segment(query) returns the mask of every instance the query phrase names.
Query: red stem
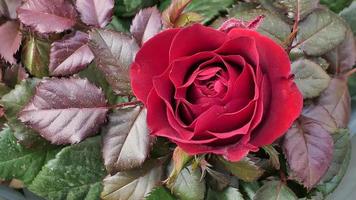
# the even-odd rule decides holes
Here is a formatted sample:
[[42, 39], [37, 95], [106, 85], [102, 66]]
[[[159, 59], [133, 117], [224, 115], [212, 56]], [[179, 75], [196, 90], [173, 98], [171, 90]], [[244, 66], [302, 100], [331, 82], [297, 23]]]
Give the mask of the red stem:
[[130, 102], [127, 102], [114, 105], [109, 108], [113, 108], [111, 109], [115, 108], [120, 108], [130, 106], [140, 105], [142, 103], [139, 101], [134, 101]]

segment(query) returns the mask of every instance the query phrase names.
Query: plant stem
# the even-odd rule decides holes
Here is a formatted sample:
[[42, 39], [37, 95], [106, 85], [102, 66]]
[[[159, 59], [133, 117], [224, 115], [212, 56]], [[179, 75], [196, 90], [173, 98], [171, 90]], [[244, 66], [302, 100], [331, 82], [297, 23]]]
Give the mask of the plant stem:
[[115, 109], [113, 108], [120, 108], [130, 106], [140, 105], [142, 103], [139, 101], [134, 101], [130, 102], [127, 102], [114, 105], [109, 108]]

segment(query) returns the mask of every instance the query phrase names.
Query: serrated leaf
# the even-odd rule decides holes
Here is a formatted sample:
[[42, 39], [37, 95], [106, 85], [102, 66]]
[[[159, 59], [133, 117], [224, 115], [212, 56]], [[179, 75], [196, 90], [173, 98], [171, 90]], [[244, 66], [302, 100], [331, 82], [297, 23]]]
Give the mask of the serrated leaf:
[[209, 189], [207, 195], [206, 200], [244, 200], [244, 199], [242, 195], [237, 188], [229, 187], [224, 190], [220, 192], [215, 191], [211, 189]]
[[90, 136], [94, 135], [101, 125], [105, 122], [108, 109], [106, 103], [105, 97], [101, 90], [87, 80], [71, 78], [69, 79], [51, 79], [42, 81], [37, 87], [35, 94], [31, 101], [25, 106], [19, 114], [19, 119], [37, 131], [42, 137], [55, 144], [72, 144], [77, 143]]
[[141, 168], [133, 170], [128, 171], [120, 172], [112, 176], [107, 176], [103, 181], [104, 189], [100, 197], [104, 200], [129, 200], [144, 199], [161, 180], [163, 173], [163, 168], [160, 161], [154, 160], [150, 160], [145, 163]]
[[16, 13], [17, 8], [21, 5], [22, 1], [20, 0], [0, 0], [0, 16], [4, 16], [8, 18], [15, 19], [17, 18], [17, 11]]
[[20, 24], [16, 21], [8, 21], [6, 22], [0, 26], [0, 36], [1, 34], [0, 43], [1, 43], [0, 48], [0, 53], [1, 57], [5, 59], [8, 62], [12, 64], [16, 64], [16, 60], [13, 55], [17, 52], [21, 44], [22, 36], [21, 32], [20, 31]]
[[189, 167], [184, 168], [178, 176], [175, 182], [170, 186], [169, 187], [172, 192], [181, 200], [203, 200], [204, 198], [205, 193], [206, 189], [205, 181], [201, 179], [201, 171], [198, 169], [193, 170], [191, 166], [187, 166]]
[[170, 28], [177, 27], [176, 24], [177, 21], [182, 13], [189, 3], [191, 3], [192, 0], [172, 0], [171, 3], [168, 8], [165, 9], [162, 14], [162, 20], [165, 27], [166, 28]]
[[77, 15], [74, 7], [69, 1], [65, 0], [57, 0], [56, 3], [46, 0], [27, 0], [22, 6], [18, 8], [18, 17], [21, 22], [25, 25], [33, 27], [37, 31], [41, 33], [61, 32], [70, 28], [75, 25]]
[[323, 129], [321, 125], [308, 117], [302, 115], [292, 126], [287, 132], [284, 138], [283, 149], [291, 171], [290, 174], [291, 178], [295, 179], [309, 189], [317, 184], [325, 174], [331, 164], [333, 151], [333, 141], [331, 135], [327, 130]]
[[131, 20], [129, 19], [124, 18], [120, 18], [114, 15], [111, 21], [106, 27], [106, 29], [108, 29], [113, 30], [118, 32], [129, 33], [130, 26], [131, 24]]
[[184, 13], [180, 15], [178, 19], [176, 21], [176, 27], [183, 27], [188, 26], [192, 24], [201, 22], [204, 18], [200, 15], [198, 13], [192, 12], [184, 12]]
[[279, 154], [277, 150], [271, 145], [266, 145], [268, 146], [264, 146], [263, 148], [268, 155], [269, 155], [269, 159], [273, 167], [278, 170], [280, 169]]
[[52, 43], [51, 48], [50, 56], [49, 71], [51, 75], [60, 76], [71, 75], [80, 71], [86, 67], [94, 58], [94, 56], [90, 49], [88, 45], [89, 38], [88, 34], [78, 31], [72, 36], [56, 42]]
[[343, 9], [344, 8], [348, 6], [353, 0], [336, 0], [338, 1], [332, 0], [320, 0], [320, 3], [327, 6], [333, 11], [337, 13]]
[[257, 192], [253, 200], [298, 200], [298, 197], [294, 194], [292, 190], [288, 188], [285, 184], [279, 181], [268, 181], [270, 182], [266, 182]]
[[303, 95], [304, 99], [309, 98], [313, 98], [319, 96], [321, 92], [325, 90], [328, 86], [330, 81], [330, 77], [329, 76], [319, 65], [312, 61], [307, 59], [300, 59], [292, 63], [292, 72], [295, 76], [295, 82]]
[[172, 162], [172, 170], [169, 175], [169, 176], [166, 181], [165, 181], [168, 186], [172, 186], [176, 180], [178, 176], [187, 163], [194, 157], [192, 156], [191, 156], [178, 147], [176, 147], [173, 153]]
[[259, 32], [269, 37], [281, 45], [284, 43], [284, 42], [288, 37], [291, 32], [291, 27], [285, 22], [276, 15], [265, 9], [261, 8], [255, 8], [252, 6], [243, 4], [239, 4], [241, 5], [236, 6], [229, 10], [228, 15], [229, 13], [229, 17], [233, 17], [244, 21], [250, 21], [255, 19], [259, 16], [264, 15], [265, 17], [263, 21], [257, 30]]
[[138, 106], [138, 107], [117, 110], [109, 116], [109, 124], [101, 131], [105, 134], [103, 138], [103, 155], [105, 166], [109, 173], [113, 174], [119, 171], [123, 171], [135, 168], [140, 167], [146, 159], [149, 153], [150, 141], [149, 131], [148, 130], [146, 120], [147, 111]]
[[309, 105], [305, 106], [303, 111], [302, 115], [310, 120], [314, 123], [318, 124], [320, 126], [329, 133], [331, 134], [337, 131], [337, 126], [336, 122], [332, 116], [328, 111], [327, 109], [322, 106], [313, 104], [311, 105]]
[[158, 3], [160, 1], [156, 0], [115, 0], [115, 15], [124, 17], [128, 17], [133, 16], [140, 10], [147, 7], [151, 7]]
[[342, 20], [339, 16], [335, 14], [330, 11], [320, 8], [313, 11], [309, 16], [299, 23], [299, 29], [295, 46], [299, 48], [308, 55], [313, 56], [319, 56], [324, 54], [331, 50], [341, 43], [344, 39], [346, 35], [347, 30]]
[[235, 176], [242, 180], [247, 182], [251, 182], [255, 181], [259, 178], [261, 177], [264, 172], [264, 170], [262, 169], [253, 162], [247, 157], [246, 157], [240, 161], [236, 162], [230, 162], [220, 157], [219, 156], [219, 161], [223, 164], [225, 168]]
[[340, 16], [343, 17], [350, 26], [354, 35], [356, 35], [356, 15], [354, 14], [356, 11], [356, 1], [353, 1], [350, 6], [346, 8], [340, 12]]
[[146, 197], [146, 200], [175, 200], [176, 198], [172, 196], [172, 195], [167, 189], [162, 186], [154, 188], [150, 194]]
[[40, 172], [33, 181], [29, 187], [29, 190], [49, 200], [63, 200], [67, 199], [76, 200], [98, 200], [102, 188], [101, 181], [105, 174], [105, 170], [101, 160], [100, 141], [100, 137], [93, 137], [95, 138], [90, 138], [81, 143], [63, 148], [56, 156], [54, 159], [46, 163]]
[[35, 36], [31, 35], [26, 38], [26, 39], [24, 43], [24, 46], [22, 50], [22, 55], [21, 59], [24, 66], [29, 72], [30, 74], [41, 78], [49, 75], [48, 69], [50, 50], [50, 44], [49, 42], [35, 37]]
[[142, 45], [146, 41], [151, 38], [158, 33], [159, 33], [162, 27], [161, 15], [159, 11], [156, 7], [151, 7], [153, 8], [149, 8], [141, 10], [134, 18], [131, 25], [130, 30], [131, 33], [136, 40], [138, 44]]
[[134, 59], [135, 55], [139, 48], [137, 44], [134, 39], [124, 34], [108, 30], [93, 30], [90, 34], [90, 46], [95, 56], [95, 60], [98, 67], [103, 73], [109, 83], [117, 94], [130, 94], [129, 68]]
[[20, 180], [24, 182], [25, 184], [29, 184], [36, 176], [40, 171], [45, 162], [55, 157], [55, 155], [58, 151], [58, 149], [50, 146], [44, 147], [43, 146], [35, 148], [28, 149], [19, 144], [14, 136], [14, 131], [7, 127], [2, 131], [0, 133], [0, 179], [10, 180], [15, 178]]
[[110, 22], [112, 16], [114, 5], [114, 0], [103, 0], [105, 1], [99, 0], [76, 0], [76, 7], [79, 12], [80, 12], [81, 16], [81, 20], [88, 25], [90, 25], [103, 28], [104, 27]]
[[7, 67], [3, 72], [3, 81], [8, 87], [13, 88], [16, 86], [14, 85], [21, 83], [21, 81], [29, 77], [28, 76], [28, 75], [24, 68], [20, 65], [14, 65]]

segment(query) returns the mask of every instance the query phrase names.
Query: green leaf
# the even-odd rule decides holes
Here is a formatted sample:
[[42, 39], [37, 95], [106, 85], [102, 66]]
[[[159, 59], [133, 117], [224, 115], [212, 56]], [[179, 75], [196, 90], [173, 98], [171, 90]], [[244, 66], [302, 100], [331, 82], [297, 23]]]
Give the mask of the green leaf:
[[256, 194], [256, 193], [261, 186], [260, 186], [259, 182], [255, 181], [257, 182], [247, 182], [241, 181], [240, 180], [239, 185], [242, 191], [246, 194], [248, 198], [246, 199], [253, 199]]
[[131, 21], [128, 19], [124, 18], [120, 18], [116, 16], [113, 16], [112, 21], [105, 27], [108, 29], [110, 29], [119, 32], [129, 33], [130, 25]]
[[350, 77], [349, 76], [348, 86], [349, 84], [349, 89], [351, 97], [352, 110], [351, 115], [351, 120], [349, 124], [350, 131], [353, 133], [356, 133], [356, 74], [355, 74]]
[[162, 186], [154, 188], [150, 194], [146, 198], [146, 200], [175, 200], [176, 198], [172, 196], [172, 195], [167, 189]]
[[0, 179], [10, 180], [15, 178], [20, 180], [27, 184], [31, 183], [36, 176], [40, 171], [43, 165], [50, 159], [54, 158], [56, 153], [58, 152], [58, 148], [51, 146], [43, 147], [43, 146], [36, 148], [28, 149], [19, 144], [14, 136], [14, 131], [7, 127], [0, 133]]
[[203, 200], [204, 198], [205, 193], [206, 189], [205, 181], [204, 180], [200, 180], [201, 178], [201, 171], [198, 169], [193, 170], [191, 166], [187, 166], [189, 167], [184, 168], [181, 172], [172, 186], [169, 187], [174, 194], [181, 200]]
[[277, 150], [271, 145], [267, 145], [267, 146], [262, 147], [269, 156], [270, 157], [269, 159], [273, 167], [278, 170], [280, 169], [279, 154]]
[[350, 25], [354, 35], [356, 35], [356, 14], [355, 16], [356, 10], [356, 1], [353, 1], [351, 5], [340, 12], [340, 16], [344, 18], [349, 25]]
[[115, 15], [119, 16], [128, 17], [135, 15], [140, 9], [148, 7], [155, 5], [158, 1], [159, 0], [115, 0]]
[[215, 191], [211, 189], [208, 190], [207, 196], [206, 200], [244, 200], [243, 196], [242, 195], [237, 188], [229, 187], [224, 190], [225, 191], [219, 192]]
[[273, 13], [265, 9], [261, 8], [253, 8], [253, 6], [249, 4], [246, 4], [248, 5], [242, 3], [236, 6], [229, 10], [229, 17], [233, 17], [242, 20], [246, 21], [250, 21], [254, 19], [258, 16], [263, 15], [265, 16], [262, 23], [257, 30], [259, 32], [269, 37], [281, 45], [285, 42], [291, 32], [291, 27], [285, 22], [276, 15]]
[[173, 165], [172, 170], [169, 175], [168, 179], [166, 180], [166, 184], [170, 186], [176, 181], [176, 179], [182, 170], [189, 161], [192, 160], [193, 156], [191, 156], [185, 152], [179, 147], [176, 147], [173, 153], [172, 162]]
[[104, 189], [100, 196], [104, 200], [133, 200], [144, 199], [152, 190], [155, 187], [160, 183], [163, 173], [163, 169], [162, 164], [160, 160], [149, 160], [140, 168], [128, 171], [119, 172], [115, 175], [106, 177], [103, 181]]
[[94, 137], [88, 139], [81, 143], [63, 148], [56, 156], [55, 159], [49, 160], [33, 181], [29, 187], [29, 190], [49, 200], [63, 200], [67, 199], [74, 200], [95, 200], [99, 199], [100, 193], [102, 188], [101, 181], [105, 174], [105, 170], [102, 162], [101, 153], [101, 137]]
[[271, 181], [266, 183], [257, 191], [257, 192], [254, 198], [252, 199], [257, 200], [298, 200], [297, 196], [294, 194], [292, 190], [288, 188], [285, 184], [279, 181]]
[[50, 45], [50, 43], [44, 40], [39, 39], [32, 35], [31, 35], [26, 38], [22, 52], [22, 62], [31, 75], [42, 78], [49, 75], [49, 71], [48, 67], [49, 63]]
[[315, 10], [306, 18], [300, 22], [299, 26], [299, 30], [297, 36], [296, 46], [302, 50], [308, 55], [313, 56], [319, 56], [331, 50], [341, 43], [344, 39], [346, 34], [347, 29], [344, 24], [343, 20], [337, 15], [327, 10], [319, 8]]
[[330, 77], [329, 76], [319, 65], [312, 61], [307, 59], [300, 59], [292, 63], [292, 72], [295, 76], [295, 82], [297, 85], [300, 91], [302, 92], [304, 99], [309, 98], [313, 98], [319, 96], [321, 92], [325, 90], [328, 86], [330, 81]]
[[240, 161], [236, 162], [230, 162], [226, 160], [221, 157], [219, 157], [219, 161], [223, 164], [225, 168], [231, 172], [234, 175], [240, 179], [247, 182], [251, 182], [255, 181], [259, 178], [261, 177], [264, 172], [264, 170], [259, 167], [247, 157], [246, 157]]
[[341, 10], [349, 5], [353, 0], [320, 0], [320, 3], [325, 5], [327, 6], [333, 11], [337, 13], [341, 11]]

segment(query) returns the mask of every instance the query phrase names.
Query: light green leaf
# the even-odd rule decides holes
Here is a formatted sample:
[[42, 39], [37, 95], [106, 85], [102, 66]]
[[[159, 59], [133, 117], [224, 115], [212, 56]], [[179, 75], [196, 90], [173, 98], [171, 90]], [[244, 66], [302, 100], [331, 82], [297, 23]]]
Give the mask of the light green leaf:
[[257, 192], [254, 198], [252, 199], [257, 200], [298, 200], [297, 196], [294, 194], [292, 190], [288, 188], [285, 184], [279, 181], [271, 181], [266, 183], [257, 191]]
[[349, 25], [350, 25], [354, 35], [356, 35], [356, 5], [356, 1], [353, 1], [351, 5], [340, 12], [340, 16], [344, 18]]
[[262, 169], [253, 162], [247, 157], [246, 157], [240, 161], [236, 162], [230, 162], [226, 160], [221, 157], [219, 157], [219, 161], [223, 164], [225, 168], [231, 172], [234, 175], [240, 179], [247, 182], [251, 182], [255, 181], [260, 177], [261, 177], [264, 172], [264, 170]]
[[243, 196], [242, 195], [237, 188], [229, 187], [224, 190], [225, 191], [219, 192], [215, 191], [211, 189], [208, 190], [207, 198], [205, 199], [210, 200], [244, 200]]
[[330, 78], [329, 76], [319, 65], [312, 61], [307, 59], [300, 59], [292, 63], [292, 72], [295, 76], [295, 82], [302, 93], [304, 98], [313, 98], [319, 96], [321, 92], [325, 90], [328, 86], [330, 82]]
[[154, 188], [150, 194], [146, 198], [146, 200], [176, 200], [176, 198], [172, 196], [172, 195], [165, 187], [162, 186]]
[[341, 11], [341, 10], [349, 5], [353, 0], [320, 0], [320, 3], [325, 5], [327, 6], [333, 11], [337, 13]]
[[101, 183], [102, 179], [105, 175], [105, 170], [102, 162], [101, 153], [101, 137], [94, 137], [88, 139], [81, 143], [63, 148], [56, 156], [55, 159], [49, 160], [33, 181], [29, 187], [30, 191], [49, 200], [63, 200], [67, 199], [74, 200], [95, 200], [99, 199], [100, 194], [102, 187]]
[[347, 29], [344, 24], [344, 23], [340, 17], [330, 11], [321, 8], [315, 10], [306, 18], [300, 22], [299, 26], [299, 30], [297, 35], [296, 46], [302, 50], [308, 55], [313, 56], [319, 56], [331, 50], [341, 43], [344, 39], [346, 34]]
[[242, 191], [247, 195], [248, 199], [253, 199], [256, 194], [256, 193], [259, 189], [261, 187], [259, 183], [260, 182], [254, 181], [256, 182], [247, 182], [241, 181], [240, 180], [239, 185]]

